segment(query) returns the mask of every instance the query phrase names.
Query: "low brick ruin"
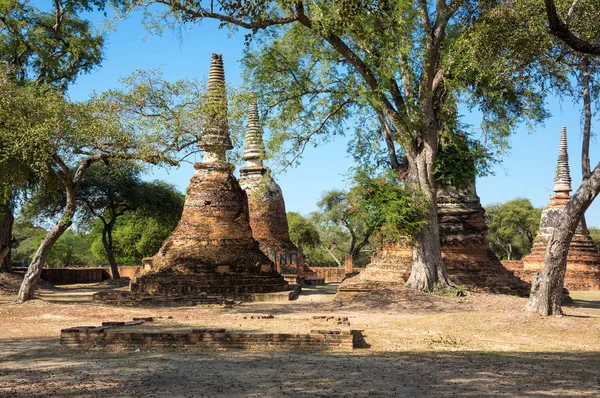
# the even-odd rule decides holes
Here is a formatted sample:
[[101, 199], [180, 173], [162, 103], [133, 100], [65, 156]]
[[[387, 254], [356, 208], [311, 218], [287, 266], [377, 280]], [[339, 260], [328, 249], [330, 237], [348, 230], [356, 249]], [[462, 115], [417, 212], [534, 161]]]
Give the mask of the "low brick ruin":
[[249, 216], [253, 237], [258, 241], [261, 251], [269, 257], [275, 264], [278, 271], [295, 283], [319, 284], [324, 282], [314, 272], [304, 265], [302, 252], [293, 244], [289, 237], [289, 229], [286, 214], [284, 197], [280, 187], [271, 175], [271, 169], [263, 165], [264, 153], [265, 153], [262, 133], [256, 101], [250, 105], [245, 141], [243, 160], [247, 162], [246, 166], [240, 169], [240, 185], [248, 196]]
[[[571, 180], [568, 160], [566, 128], [562, 127], [554, 188], [555, 195], [550, 199], [550, 203], [543, 209], [541, 217], [540, 227], [530, 254], [524, 257], [521, 262], [512, 263], [511, 265], [514, 269], [523, 279], [531, 281], [536, 273], [543, 269], [546, 247], [563, 210], [571, 198]], [[567, 259], [567, 268], [565, 276], [565, 287], [570, 290], [600, 290], [600, 256], [595, 244], [589, 234], [584, 218], [575, 233], [570, 244]]]
[[[486, 233], [485, 212], [476, 193], [474, 183], [466, 189], [460, 190], [453, 187], [440, 188], [438, 192], [438, 211], [442, 256], [446, 265], [450, 279], [456, 284], [472, 290], [527, 295], [529, 291], [530, 286], [504, 267], [490, 249]], [[401, 285], [409, 278], [412, 265], [412, 245], [408, 241], [392, 243], [381, 241], [379, 250], [374, 254], [371, 262], [359, 275], [344, 282], [340, 288], [341, 293], [369, 291], [388, 284]]]
[[[145, 260], [145, 272], [130, 284], [132, 296], [201, 298], [205, 294], [218, 294], [227, 297], [248, 296], [255, 293], [265, 293], [286, 291], [289, 285], [277, 271], [274, 264], [259, 248], [259, 244], [253, 237], [249, 221], [247, 196], [232, 173], [232, 168], [226, 159], [226, 151], [232, 148], [227, 125], [227, 108], [222, 57], [213, 53], [209, 76], [207, 113], [199, 146], [204, 149], [204, 160], [194, 165], [196, 171], [191, 179], [187, 192], [182, 216], [176, 228], [153, 257]], [[97, 299], [102, 301], [107, 295], [98, 294]]]
[[[159, 350], [172, 349], [190, 351], [240, 349], [249, 350], [292, 350], [329, 351], [348, 351], [354, 348], [354, 338], [347, 317], [322, 316], [316, 318], [336, 323], [333, 328], [311, 330], [307, 333], [281, 333], [229, 331], [223, 328], [193, 328], [181, 331], [155, 330], [157, 331], [136, 330], [135, 327], [149, 322], [153, 322], [153, 318], [144, 318], [129, 322], [103, 322], [103, 326], [79, 326], [61, 330], [60, 343], [65, 348], [80, 350], [112, 351]], [[274, 318], [270, 316], [259, 319]]]

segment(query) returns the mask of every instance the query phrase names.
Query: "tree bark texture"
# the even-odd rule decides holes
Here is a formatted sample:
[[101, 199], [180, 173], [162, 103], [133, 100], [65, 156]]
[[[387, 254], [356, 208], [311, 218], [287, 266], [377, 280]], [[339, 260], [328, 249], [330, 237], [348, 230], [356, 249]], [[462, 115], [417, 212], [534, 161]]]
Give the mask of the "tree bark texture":
[[12, 230], [14, 219], [11, 209], [7, 202], [3, 204], [0, 204], [0, 272], [12, 272], [11, 256]]
[[109, 222], [104, 224], [103, 232], [102, 237], [102, 242], [105, 249], [110, 266], [111, 270], [112, 278], [115, 279], [121, 278], [120, 277], [118, 266], [114, 255], [112, 233], [116, 219], [112, 218]]
[[591, 171], [589, 153], [589, 149], [591, 134], [592, 111], [591, 106], [590, 81], [590, 60], [588, 56], [583, 56], [581, 64], [581, 80], [583, 88], [584, 121], [583, 126], [582, 149], [581, 155], [582, 175], [584, 180], [590, 177]]
[[553, 232], [546, 251], [543, 270], [536, 274], [532, 283], [532, 287], [528, 303], [524, 310], [538, 313], [544, 316], [553, 315], [562, 315], [561, 300], [567, 263], [567, 256], [571, 240], [581, 222], [583, 215], [600, 191], [600, 164], [598, 164], [588, 179], [584, 181], [563, 211]]
[[430, 291], [436, 288], [446, 288], [453, 285], [449, 280], [446, 269], [441, 256], [437, 199], [437, 185], [433, 173], [435, 162], [435, 153], [436, 149], [424, 143], [421, 149], [406, 155], [409, 159], [407, 181], [426, 195], [431, 202], [431, 206], [426, 216], [427, 223], [416, 236], [413, 248], [413, 263], [410, 275], [405, 285], [406, 287], [425, 291]]
[[48, 256], [54, 245], [63, 233], [70, 227], [77, 208], [77, 189], [86, 171], [94, 162], [103, 160], [104, 155], [91, 157], [81, 162], [73, 174], [70, 169], [58, 155], [54, 155], [55, 162], [60, 167], [59, 176], [65, 188], [66, 196], [66, 204], [62, 216], [59, 220], [50, 230], [38, 248], [29, 266], [22, 283], [17, 298], [16, 303], [22, 303], [33, 298], [34, 293], [44, 265], [46, 264]]
[[66, 196], [67, 200], [65, 208], [61, 217], [57, 223], [52, 227], [38, 248], [26, 272], [17, 297], [16, 303], [22, 303], [33, 298], [43, 266], [46, 264], [48, 256], [54, 245], [60, 237], [70, 226], [76, 210], [76, 186], [69, 182], [66, 186]]

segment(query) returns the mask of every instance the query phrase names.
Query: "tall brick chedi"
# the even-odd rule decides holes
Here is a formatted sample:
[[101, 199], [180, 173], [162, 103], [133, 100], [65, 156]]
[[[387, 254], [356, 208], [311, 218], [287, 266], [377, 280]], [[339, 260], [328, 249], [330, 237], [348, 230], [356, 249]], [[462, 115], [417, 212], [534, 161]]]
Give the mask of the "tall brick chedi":
[[[523, 258], [523, 265], [522, 278], [531, 279], [534, 273], [543, 269], [546, 247], [563, 210], [571, 198], [571, 181], [567, 148], [566, 126], [561, 131], [558, 160], [555, 177], [554, 188], [555, 195], [550, 199], [550, 203], [542, 211], [540, 227], [534, 242], [531, 253]], [[600, 290], [600, 256], [583, 219], [570, 243], [567, 260], [567, 268], [565, 276], [565, 287], [571, 290]]]
[[188, 188], [182, 217], [177, 227], [155, 255], [146, 261], [147, 272], [132, 284], [132, 292], [153, 295], [182, 296], [194, 296], [204, 293], [234, 296], [255, 293], [266, 293], [286, 290], [288, 286], [281, 275], [276, 271], [274, 263], [259, 249], [259, 244], [253, 237], [249, 220], [247, 196], [232, 173], [232, 168], [226, 159], [226, 151], [232, 148], [227, 121], [227, 107], [222, 56], [213, 53], [209, 76], [205, 122], [198, 145], [205, 150], [203, 162], [194, 164], [195, 171]]
[[254, 237], [259, 243], [260, 249], [274, 261], [282, 273], [291, 274], [302, 274], [303, 269], [298, 270], [300, 253], [289, 237], [289, 231], [283, 195], [280, 187], [272, 177], [270, 169], [263, 164], [265, 151], [263, 140], [263, 133], [259, 118], [257, 105], [254, 100], [250, 105], [245, 140], [245, 148], [242, 159], [247, 162], [245, 167], [240, 169], [240, 185], [247, 194], [248, 198], [250, 223]]

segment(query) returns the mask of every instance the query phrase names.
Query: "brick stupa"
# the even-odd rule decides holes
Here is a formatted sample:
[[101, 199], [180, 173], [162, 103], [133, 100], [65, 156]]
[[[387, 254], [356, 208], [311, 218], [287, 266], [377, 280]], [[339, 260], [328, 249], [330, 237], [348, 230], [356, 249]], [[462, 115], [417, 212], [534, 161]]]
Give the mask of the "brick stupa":
[[[555, 195], [550, 199], [550, 203], [542, 211], [540, 227], [532, 248], [531, 253], [523, 258], [522, 278], [532, 280], [534, 273], [543, 270], [546, 248], [563, 210], [571, 198], [571, 181], [567, 148], [566, 127], [562, 127], [559, 148], [558, 162], [556, 170], [554, 189]], [[567, 268], [565, 276], [565, 287], [570, 290], [600, 290], [600, 256], [583, 219], [571, 241], [567, 259]]]
[[[450, 280], [454, 283], [472, 290], [524, 295], [528, 294], [530, 286], [524, 282], [503, 266], [490, 249], [486, 233], [485, 211], [481, 205], [474, 183], [463, 190], [450, 186], [438, 188], [438, 217], [440, 228], [440, 242], [443, 260], [447, 268]], [[343, 285], [340, 290], [371, 290], [388, 285], [402, 286], [410, 275], [412, 264], [412, 245], [406, 241], [397, 243], [380, 243], [380, 247], [375, 253], [366, 269]]]
[[304, 265], [301, 252], [290, 239], [284, 199], [281, 188], [271, 175], [271, 170], [263, 164], [265, 152], [263, 140], [263, 133], [259, 118], [257, 105], [255, 101], [250, 104], [245, 141], [245, 148], [242, 159], [247, 162], [246, 166], [240, 169], [240, 185], [248, 197], [249, 215], [253, 236], [259, 243], [261, 251], [269, 257], [276, 264], [277, 270], [295, 281], [297, 276], [303, 281], [317, 279], [316, 274]]
[[213, 54], [209, 75], [206, 117], [199, 146], [204, 149], [204, 160], [194, 165], [195, 171], [187, 191], [183, 213], [179, 223], [171, 235], [164, 243], [156, 255], [146, 261], [145, 266], [150, 269], [131, 286], [132, 292], [149, 295], [184, 296], [188, 297], [209, 294], [219, 294], [230, 297], [258, 293], [267, 293], [288, 290], [288, 284], [276, 270], [274, 264], [259, 248], [259, 244], [253, 237], [249, 221], [247, 196], [232, 173], [233, 167], [226, 161], [226, 151], [232, 148], [228, 128], [224, 73], [221, 55]]

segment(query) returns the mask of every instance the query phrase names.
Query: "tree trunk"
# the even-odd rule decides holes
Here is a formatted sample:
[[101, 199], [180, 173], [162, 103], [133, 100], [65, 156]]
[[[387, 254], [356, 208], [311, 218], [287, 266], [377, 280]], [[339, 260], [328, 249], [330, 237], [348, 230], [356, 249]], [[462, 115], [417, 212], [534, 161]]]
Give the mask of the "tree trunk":
[[0, 205], [0, 272], [12, 272], [11, 256], [10, 255], [12, 239], [12, 230], [14, 219], [11, 209], [7, 202]]
[[114, 227], [115, 219], [114, 221], [114, 217], [109, 223], [105, 223], [104, 225], [102, 237], [102, 242], [106, 252], [107, 258], [109, 262], [113, 279], [119, 279], [120, 276], [117, 263], [114, 256], [113, 246], [112, 231]]
[[581, 76], [583, 92], [584, 123], [583, 124], [582, 149], [581, 155], [582, 175], [583, 180], [589, 178], [591, 171], [589, 153], [589, 149], [591, 133], [592, 109], [591, 108], [590, 79], [590, 61], [588, 56], [583, 56], [581, 64]]
[[561, 300], [564, 284], [568, 253], [570, 242], [577, 229], [586, 210], [600, 192], [600, 162], [587, 180], [585, 180], [562, 212], [547, 247], [544, 262], [544, 268], [534, 278], [528, 304], [525, 308], [526, 311], [537, 312], [543, 316], [554, 315], [562, 315]]
[[76, 186], [69, 181], [65, 181], [66, 194], [67, 200], [65, 209], [60, 219], [50, 230], [38, 248], [30, 264], [22, 282], [17, 298], [16, 303], [22, 303], [33, 298], [42, 269], [47, 260], [49, 254], [56, 242], [60, 237], [70, 226], [76, 210]]
[[343, 266], [342, 265], [341, 262], [333, 253], [330, 248], [329, 248], [325, 245], [321, 244], [322, 248], [332, 257], [339, 267]]
[[405, 285], [406, 287], [425, 291], [430, 291], [437, 288], [446, 288], [454, 285], [449, 280], [441, 255], [437, 199], [437, 186], [434, 176], [435, 150], [424, 143], [422, 148], [411, 155], [407, 154], [409, 158], [407, 181], [418, 189], [430, 199], [431, 206], [426, 216], [427, 223], [416, 236], [413, 248], [413, 263], [410, 276]]

